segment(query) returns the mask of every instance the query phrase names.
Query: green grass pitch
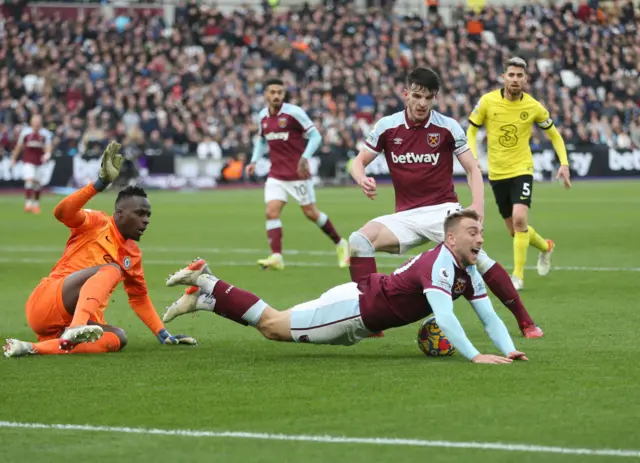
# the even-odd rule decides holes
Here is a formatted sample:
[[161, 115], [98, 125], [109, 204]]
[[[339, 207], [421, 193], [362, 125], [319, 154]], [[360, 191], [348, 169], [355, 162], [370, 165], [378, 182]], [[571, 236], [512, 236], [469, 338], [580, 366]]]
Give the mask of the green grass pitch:
[[[552, 274], [542, 279], [534, 270], [538, 252], [530, 249], [523, 299], [533, 317], [546, 333], [542, 340], [523, 340], [511, 314], [494, 299], [496, 309], [530, 362], [501, 366], [469, 364], [460, 357], [427, 359], [414, 343], [418, 324], [387, 332], [383, 339], [369, 339], [352, 348], [271, 343], [256, 332], [209, 313], [182, 317], [167, 325], [170, 332], [191, 334], [201, 342], [198, 348], [161, 346], [130, 309], [120, 287], [106, 313], [107, 321], [128, 331], [129, 343], [122, 353], [90, 356], [72, 355], [0, 360], [0, 421], [223, 432], [228, 431], [296, 435], [482, 442], [597, 449], [640, 449], [639, 292], [640, 182], [615, 182], [578, 182], [567, 192], [557, 184], [535, 184], [531, 222], [542, 236], [556, 240]], [[180, 295], [180, 289], [164, 287], [165, 276], [197, 256], [207, 257], [216, 276], [254, 292], [279, 309], [316, 297], [331, 286], [348, 281], [348, 270], [337, 268], [332, 243], [290, 203], [283, 215], [286, 271], [277, 274], [259, 270], [254, 261], [268, 254], [261, 189], [191, 193], [149, 192], [154, 216], [141, 244], [150, 294], [159, 312]], [[322, 442], [48, 429], [26, 429], [0, 426], [0, 460], [4, 462], [129, 461], [307, 461], [551, 462], [618, 461], [617, 457], [487, 449], [415, 447], [395, 441], [395, 445]], [[23, 214], [21, 196], [0, 196], [0, 251], [1, 311], [0, 336], [35, 340], [24, 317], [24, 301], [60, 255], [69, 232], [50, 213], [60, 197], [44, 196], [41, 216]], [[393, 211], [393, 190], [383, 186], [376, 201], [367, 200], [357, 188], [327, 188], [317, 190], [318, 203], [345, 238], [370, 219]], [[508, 268], [512, 266], [512, 243], [486, 187], [485, 249]], [[458, 300], [455, 310], [472, 341], [481, 351], [495, 352], [468, 303]], [[91, 201], [90, 207], [111, 212], [115, 194], [107, 192]], [[379, 255], [380, 270], [390, 271], [407, 257]], [[465, 185], [457, 185], [463, 205], [470, 201]]]

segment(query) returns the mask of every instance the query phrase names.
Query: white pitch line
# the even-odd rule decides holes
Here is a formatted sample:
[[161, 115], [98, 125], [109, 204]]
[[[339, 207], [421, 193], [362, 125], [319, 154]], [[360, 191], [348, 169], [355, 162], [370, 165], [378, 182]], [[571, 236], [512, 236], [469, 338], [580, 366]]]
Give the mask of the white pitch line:
[[[554, 266], [553, 271], [573, 271], [596, 272], [640, 272], [640, 267], [599, 267], [577, 266]], [[0, 257], [0, 263], [41, 264], [49, 264], [53, 265], [55, 258], [51, 259], [38, 258]], [[336, 264], [325, 262], [287, 261], [285, 266], [293, 267], [337, 268]], [[189, 260], [169, 259], [143, 259], [143, 265], [169, 265], [184, 266], [188, 264]], [[257, 267], [256, 261], [210, 261], [212, 266], [225, 267]], [[396, 263], [380, 263], [376, 266], [380, 268], [396, 268], [401, 262]], [[531, 270], [537, 268], [534, 266], [528, 266], [524, 268]]]
[[[261, 255], [265, 253], [265, 249], [235, 248], [179, 248], [149, 247], [142, 250], [148, 253], [154, 253], [185, 254], [186, 260], [170, 259], [144, 259], [142, 263], [152, 265], [182, 265], [188, 263], [188, 258], [192, 258], [197, 255], [204, 257], [208, 254], [228, 254]], [[14, 246], [0, 245], [0, 252], [12, 254], [23, 253], [27, 254], [34, 253], [62, 253], [63, 248], [54, 246]], [[640, 272], [640, 267], [618, 267], [612, 266], [608, 267], [588, 266], [554, 266], [552, 270], [565, 271], [621, 272]], [[413, 255], [397, 255], [380, 253], [376, 255], [376, 260], [385, 259], [396, 260], [392, 263], [379, 263], [377, 267], [386, 268], [394, 268]], [[326, 256], [335, 257], [335, 252], [318, 250], [297, 250], [293, 249], [283, 251], [284, 255], [299, 256]], [[52, 259], [18, 258], [0, 257], [0, 262], [9, 263], [13, 262], [26, 263], [53, 263]], [[287, 261], [285, 265], [293, 267], [336, 267], [332, 264], [321, 262]], [[223, 266], [255, 266], [256, 262], [228, 261], [212, 261], [212, 264]], [[527, 266], [526, 269], [535, 269], [535, 266]]]
[[26, 423], [18, 422], [0, 421], [0, 428], [10, 428], [94, 432], [135, 434], [209, 438], [226, 438], [305, 442], [337, 444], [355, 444], [418, 447], [427, 447], [490, 450], [513, 452], [543, 453], [577, 455], [624, 457], [640, 458], [640, 450], [575, 448], [521, 444], [508, 444], [496, 442], [465, 442], [430, 440], [375, 437], [351, 437], [320, 435], [295, 435], [264, 433], [224, 431], [200, 431], [184, 429], [163, 429], [61, 424]]

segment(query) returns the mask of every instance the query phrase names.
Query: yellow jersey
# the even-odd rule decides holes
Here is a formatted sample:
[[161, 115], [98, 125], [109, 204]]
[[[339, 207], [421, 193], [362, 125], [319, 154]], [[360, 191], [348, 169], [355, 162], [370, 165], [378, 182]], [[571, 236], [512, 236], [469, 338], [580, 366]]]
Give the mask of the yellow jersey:
[[548, 111], [536, 100], [528, 94], [523, 92], [521, 99], [517, 101], [510, 101], [504, 97], [504, 89], [499, 89], [483, 95], [473, 110], [469, 118], [469, 122], [476, 127], [485, 126], [487, 132], [489, 180], [498, 180], [533, 174], [533, 158], [529, 143], [534, 122], [544, 130], [551, 128], [553, 123]]

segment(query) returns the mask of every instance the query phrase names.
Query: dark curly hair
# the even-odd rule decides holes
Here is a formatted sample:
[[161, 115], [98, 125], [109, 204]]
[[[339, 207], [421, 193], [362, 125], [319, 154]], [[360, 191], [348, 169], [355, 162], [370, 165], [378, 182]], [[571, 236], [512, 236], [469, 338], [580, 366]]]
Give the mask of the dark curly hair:
[[132, 197], [142, 197], [147, 198], [147, 194], [143, 188], [135, 186], [129, 186], [119, 191], [115, 202], [116, 206], [121, 200], [126, 199]]

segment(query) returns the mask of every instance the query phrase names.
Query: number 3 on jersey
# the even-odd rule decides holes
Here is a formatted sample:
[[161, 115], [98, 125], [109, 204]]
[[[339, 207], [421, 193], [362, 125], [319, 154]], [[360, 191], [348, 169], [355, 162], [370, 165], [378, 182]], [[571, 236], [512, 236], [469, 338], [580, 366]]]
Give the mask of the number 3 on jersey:
[[517, 131], [517, 127], [511, 124], [507, 124], [500, 127], [500, 129], [504, 134], [498, 138], [499, 143], [504, 147], [509, 148], [516, 146], [518, 142]]

